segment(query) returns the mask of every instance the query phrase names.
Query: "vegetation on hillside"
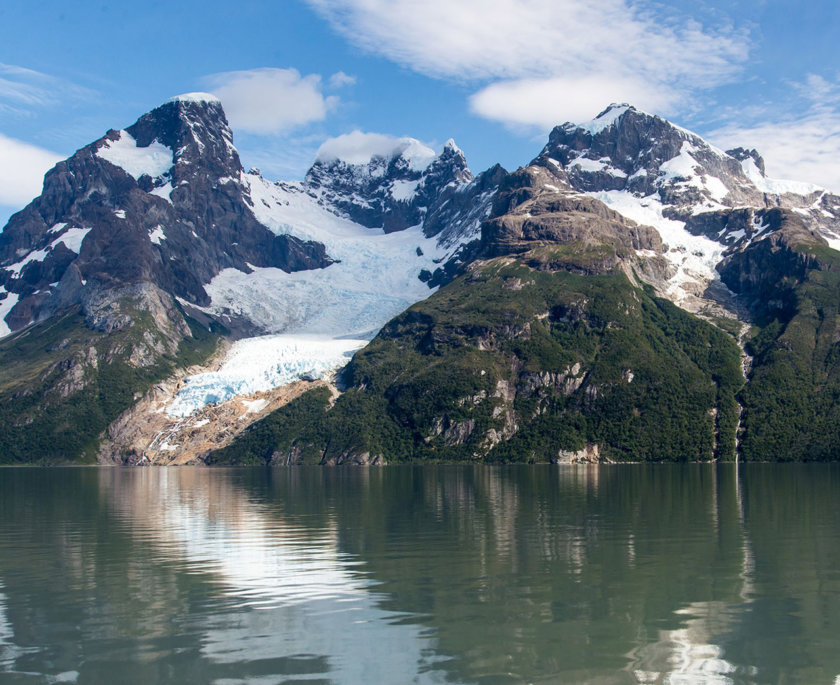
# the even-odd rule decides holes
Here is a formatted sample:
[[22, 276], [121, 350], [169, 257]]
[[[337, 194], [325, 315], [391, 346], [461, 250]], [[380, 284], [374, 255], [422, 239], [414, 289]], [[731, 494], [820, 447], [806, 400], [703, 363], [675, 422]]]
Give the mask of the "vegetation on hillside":
[[741, 446], [742, 458], [754, 461], [811, 461], [840, 459], [840, 441], [837, 436], [840, 423], [840, 253], [822, 245], [798, 246], [796, 251], [817, 265], [798, 282], [778, 279], [776, 288], [766, 300], [773, 305], [767, 307], [759, 321], [760, 328], [748, 344], [748, 350], [754, 357], [750, 381], [740, 396], [745, 408]]
[[546, 462], [596, 444], [601, 456], [616, 460], [692, 461], [733, 458], [738, 408], [735, 397], [742, 384], [737, 346], [731, 336], [632, 283], [622, 271], [592, 272], [591, 264], [604, 262], [597, 250], [557, 245], [538, 248], [515, 260], [503, 257], [482, 264], [391, 321], [368, 346], [357, 354], [342, 376], [347, 389], [331, 407], [325, 390], [311, 392], [253, 426], [228, 447], [211, 456], [210, 463], [336, 463], [380, 457], [386, 461], [455, 461]]
[[155, 355], [152, 364], [131, 363], [130, 357], [141, 346], [148, 347], [158, 334], [148, 313], [135, 312], [132, 326], [107, 333], [89, 329], [80, 311], [73, 310], [31, 327], [0, 341], [0, 463], [95, 463], [100, 436], [115, 419], [157, 382], [168, 376], [177, 368], [201, 362], [211, 355], [218, 343], [218, 335], [187, 319], [192, 335], [180, 341], [176, 354]]

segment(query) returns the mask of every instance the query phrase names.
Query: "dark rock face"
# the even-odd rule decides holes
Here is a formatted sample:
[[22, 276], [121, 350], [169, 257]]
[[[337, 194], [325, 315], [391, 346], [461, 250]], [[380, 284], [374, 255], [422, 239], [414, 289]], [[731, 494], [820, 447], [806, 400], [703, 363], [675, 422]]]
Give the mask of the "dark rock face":
[[807, 279], [809, 270], [821, 268], [818, 259], [796, 248], [805, 245], [825, 245], [825, 240], [807, 226], [802, 218], [788, 210], [773, 209], [761, 215], [763, 230], [754, 233], [747, 239], [730, 249], [718, 267], [723, 282], [734, 292], [740, 295], [751, 312], [757, 317], [774, 316], [786, 320], [792, 315], [798, 305], [793, 295], [793, 288]]
[[502, 181], [494, 199], [491, 217], [482, 224], [480, 255], [485, 259], [508, 255], [522, 254], [539, 245], [573, 245], [582, 252], [607, 246], [615, 257], [600, 265], [602, 272], [614, 268], [620, 259], [635, 258], [635, 250], [648, 250], [660, 254], [663, 248], [660, 236], [654, 229], [636, 224], [595, 199], [576, 192], [570, 187], [564, 173], [554, 165], [539, 160], [533, 164], [506, 176]]
[[726, 153], [737, 160], [742, 162], [751, 159], [752, 159], [763, 176], [766, 172], [765, 167], [765, 163], [762, 157], [756, 149], [747, 149], [742, 147], [738, 147], [726, 151]]
[[[247, 271], [250, 265], [275, 267], [290, 271], [325, 267], [331, 262], [322, 245], [272, 233], [254, 219], [241, 185], [241, 166], [222, 107], [215, 99], [175, 99], [146, 114], [124, 132], [113, 131], [56, 166], [46, 175], [42, 195], [11, 219], [0, 237], [0, 286], [19, 297], [6, 322], [14, 331], [63, 307], [82, 302], [85, 288], [106, 289], [148, 282], [188, 302], [203, 305], [209, 301], [203, 286], [224, 268], [232, 267]], [[145, 163], [157, 173], [154, 177], [137, 169]], [[165, 163], [149, 161], [154, 154]], [[108, 154], [116, 148], [122, 156]], [[171, 154], [171, 166], [165, 159]]]

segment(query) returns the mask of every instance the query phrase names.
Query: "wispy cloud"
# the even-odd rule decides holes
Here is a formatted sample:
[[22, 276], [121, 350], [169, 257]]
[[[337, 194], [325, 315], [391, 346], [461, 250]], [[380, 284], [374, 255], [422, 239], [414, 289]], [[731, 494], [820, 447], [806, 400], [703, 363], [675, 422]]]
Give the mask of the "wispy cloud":
[[94, 91], [61, 78], [16, 65], [0, 63], [0, 109], [17, 113], [25, 113], [34, 109], [65, 104], [74, 101], [90, 99], [96, 96]]
[[749, 117], [732, 115], [729, 122], [707, 134], [708, 139], [725, 148], [744, 146], [758, 149], [765, 159], [768, 176], [806, 181], [821, 185], [835, 192], [840, 192], [840, 79], [833, 81], [817, 75], [809, 75], [803, 82], [790, 84], [791, 91], [799, 96], [792, 101], [800, 106], [780, 117], [771, 111], [751, 111]]
[[748, 54], [748, 42], [743, 34], [730, 28], [708, 29], [684, 16], [663, 12], [662, 5], [642, 0], [594, 0], [585, 3], [575, 0], [426, 0], [422, 3], [411, 0], [307, 0], [335, 29], [357, 45], [425, 75], [477, 84], [478, 90], [471, 98], [470, 107], [479, 115], [509, 123], [544, 128], [570, 118], [591, 117], [611, 101], [628, 100], [650, 109], [674, 109], [687, 94], [725, 83], [735, 75]]
[[58, 154], [0, 134], [0, 204], [15, 207], [22, 207], [41, 193], [44, 174], [63, 157]]
[[[315, 122], [323, 121], [339, 102], [338, 96], [325, 94], [323, 80], [320, 75], [314, 74], [303, 76], [296, 69], [260, 68], [251, 70], [220, 73], [205, 77], [204, 82], [222, 101], [226, 113], [234, 129], [257, 134], [279, 134]], [[333, 76], [331, 85], [342, 86], [354, 82], [351, 76], [341, 73]]]

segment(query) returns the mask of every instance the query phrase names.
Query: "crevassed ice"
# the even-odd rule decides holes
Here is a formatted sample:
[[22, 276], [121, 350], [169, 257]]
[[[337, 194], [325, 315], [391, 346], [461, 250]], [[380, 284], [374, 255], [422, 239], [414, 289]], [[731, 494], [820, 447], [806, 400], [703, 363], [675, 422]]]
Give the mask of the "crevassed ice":
[[266, 331], [278, 334], [237, 342], [219, 372], [192, 377], [167, 410], [172, 415], [187, 416], [210, 402], [222, 402], [237, 396], [285, 385], [303, 376], [320, 377], [345, 365], [354, 351], [365, 345], [387, 321], [434, 292], [417, 277], [423, 268], [433, 272], [441, 261], [458, 249], [460, 242], [440, 246], [436, 238], [425, 237], [420, 226], [389, 234], [365, 227], [331, 213], [298, 186], [274, 184], [254, 175], [243, 174], [242, 182], [249, 190], [256, 219], [272, 231], [324, 244], [327, 254], [337, 261], [325, 268], [288, 273], [280, 269], [252, 267], [250, 274], [231, 268], [223, 270], [205, 288], [212, 301], [205, 311], [216, 316], [243, 315]]
[[186, 384], [166, 410], [168, 414], [175, 416], [188, 416], [205, 405], [220, 403], [241, 395], [247, 395], [285, 385], [304, 376], [313, 379], [321, 378], [348, 362], [352, 353], [366, 344], [368, 340], [352, 339], [337, 339], [323, 336], [272, 335], [245, 339], [235, 342], [219, 371], [196, 375], [187, 379]]

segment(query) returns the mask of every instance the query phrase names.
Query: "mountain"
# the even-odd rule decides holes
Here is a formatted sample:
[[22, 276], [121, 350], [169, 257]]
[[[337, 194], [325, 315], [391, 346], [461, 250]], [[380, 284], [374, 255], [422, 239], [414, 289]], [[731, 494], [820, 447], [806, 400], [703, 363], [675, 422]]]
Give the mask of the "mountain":
[[[838, 459], [831, 435], [838, 382], [838, 263], [840, 198], [816, 186], [768, 179], [756, 150], [719, 150], [689, 131], [627, 105], [612, 105], [588, 124], [558, 126], [532, 163], [510, 174], [498, 166], [474, 176], [453, 140], [437, 153], [413, 139], [354, 133], [324, 143], [303, 182], [274, 183], [242, 168], [220, 103], [211, 96], [192, 93], [166, 102], [123, 131], [111, 131], [46, 174], [43, 194], [10, 220], [0, 237], [0, 314], [10, 334], [0, 341], [0, 439], [4, 461], [102, 459], [129, 462], [379, 463], [411, 459], [508, 461], [730, 459]], [[353, 357], [333, 386], [323, 381]]]
[[336, 400], [318, 389], [252, 426], [228, 447], [209, 455], [210, 462], [357, 463], [408, 460], [556, 461], [732, 459], [767, 460], [839, 458], [833, 430], [838, 373], [838, 307], [837, 196], [810, 185], [768, 179], [757, 151], [720, 151], [686, 130], [626, 105], [613, 105], [587, 124], [557, 126], [533, 163], [503, 178], [478, 241], [469, 246], [470, 258], [455, 280], [387, 324], [369, 346], [357, 353], [343, 374], [344, 393]]
[[[480, 221], [489, 208], [493, 179], [485, 174], [474, 180], [461, 151], [450, 141], [439, 155], [412, 139], [358, 140], [352, 159], [324, 148], [303, 183], [270, 183], [254, 171], [244, 173], [220, 101], [206, 93], [174, 97], [122, 131], [111, 131], [47, 173], [42, 194], [10, 220], [0, 236], [0, 322], [7, 337], [0, 342], [0, 394], [11, 400], [2, 411], [7, 426], [0, 431], [0, 444], [9, 446], [4, 459], [16, 461], [49, 456], [61, 459], [96, 458], [101, 433], [150, 388], [189, 363], [206, 361], [218, 338], [276, 334], [275, 339], [257, 339], [248, 349], [269, 350], [245, 376], [190, 385], [194, 398], [180, 397], [176, 415], [253, 388], [254, 376], [264, 377], [259, 389], [271, 388], [288, 376], [320, 374], [346, 362], [345, 354], [360, 347], [390, 318], [429, 293], [431, 273], [477, 235]], [[120, 393], [99, 386], [109, 373], [119, 377]], [[279, 349], [288, 352], [280, 369], [272, 357]], [[307, 344], [289, 344], [289, 336], [307, 336]]]

